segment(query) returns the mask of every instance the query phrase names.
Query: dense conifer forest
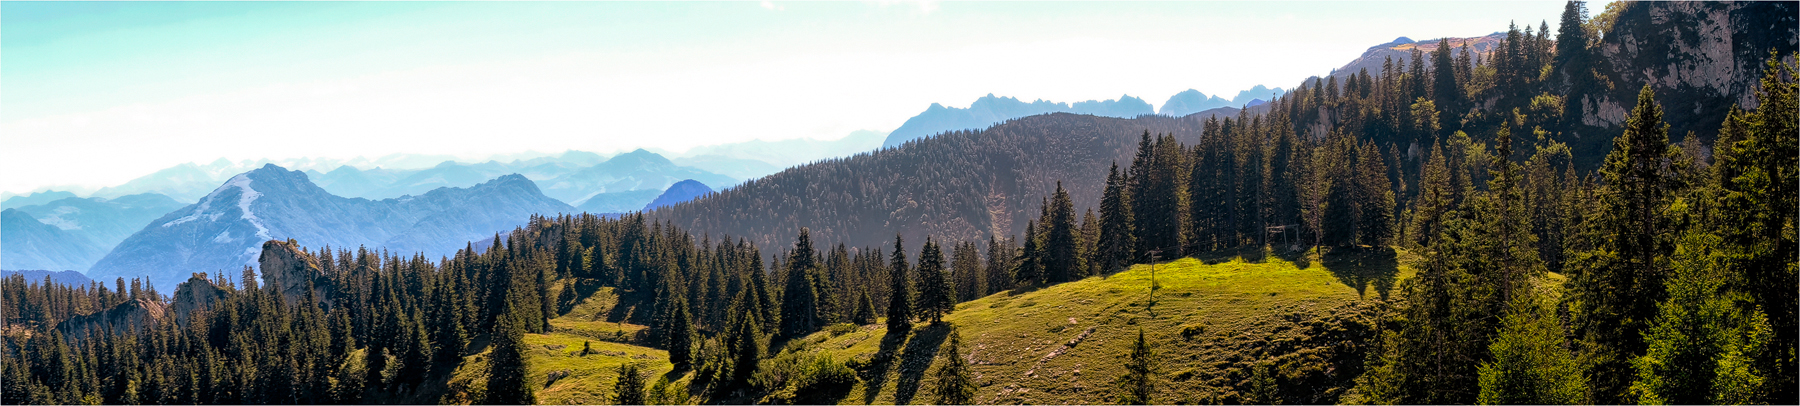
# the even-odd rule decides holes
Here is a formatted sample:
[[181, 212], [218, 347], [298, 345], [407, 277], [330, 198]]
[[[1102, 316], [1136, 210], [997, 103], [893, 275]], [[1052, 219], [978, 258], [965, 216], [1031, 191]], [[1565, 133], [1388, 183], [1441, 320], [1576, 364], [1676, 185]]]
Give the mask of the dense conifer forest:
[[[1367, 334], [1343, 333], [1333, 375], [1262, 363], [1234, 379], [1234, 401], [1391, 404], [1548, 403], [1796, 403], [1799, 299], [1800, 93], [1792, 50], [1764, 55], [1746, 109], [1730, 103], [1713, 122], [1671, 122], [1673, 107], [1648, 84], [1612, 82], [1622, 67], [1598, 63], [1600, 24], [1645, 11], [1622, 6], [1590, 19], [1581, 2], [1570, 2], [1554, 41], [1547, 23], [1510, 28], [1494, 52], [1478, 54], [1446, 41], [1381, 70], [1317, 79], [1266, 105], [1225, 117], [1115, 119], [1059, 114], [1020, 119], [983, 131], [950, 133], [847, 159], [802, 166], [685, 204], [613, 218], [586, 214], [545, 217], [444, 258], [279, 241], [264, 243], [261, 273], [197, 274], [170, 293], [124, 279], [74, 287], [14, 277], [1, 281], [0, 404], [290, 404], [429, 403], [529, 404], [559, 376], [532, 374], [526, 335], [556, 331], [551, 321], [604, 291], [618, 299], [600, 319], [622, 326], [607, 341], [664, 350], [673, 375], [656, 376], [633, 362], [621, 365], [603, 398], [620, 404], [806, 403], [866, 379], [872, 361], [792, 351], [809, 337], [884, 324], [887, 337], [941, 334], [940, 361], [899, 367], [934, 377], [915, 402], [958, 404], [989, 398], [965, 357], [973, 326], [949, 325], [959, 303], [1117, 274], [1133, 265], [1246, 251], [1303, 262], [1329, 255], [1405, 256], [1414, 273], [1384, 291]], [[1170, 403], [1157, 395], [1159, 344], [1139, 326], [1121, 377], [1089, 377], [1105, 389], [1087, 402]], [[1582, 121], [1581, 98], [1633, 93], [1623, 124], [1607, 133]], [[479, 362], [479, 383], [465, 385], [458, 373]]]

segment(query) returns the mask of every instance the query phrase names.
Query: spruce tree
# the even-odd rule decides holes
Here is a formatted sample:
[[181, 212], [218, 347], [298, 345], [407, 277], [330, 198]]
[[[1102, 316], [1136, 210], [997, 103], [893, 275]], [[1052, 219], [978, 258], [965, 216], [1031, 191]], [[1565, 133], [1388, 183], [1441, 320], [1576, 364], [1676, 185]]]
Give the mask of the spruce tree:
[[1628, 388], [1632, 374], [1630, 360], [1644, 353], [1643, 331], [1666, 292], [1662, 283], [1667, 268], [1664, 260], [1672, 247], [1668, 222], [1663, 212], [1669, 203], [1675, 179], [1666, 164], [1671, 154], [1667, 139], [1667, 125], [1662, 122], [1662, 108], [1655, 102], [1652, 87], [1644, 86], [1622, 135], [1616, 138], [1599, 171], [1604, 183], [1598, 193], [1597, 217], [1589, 221], [1594, 249], [1573, 256], [1571, 267], [1575, 268], [1572, 293], [1579, 307], [1573, 311], [1590, 380], [1590, 403], [1621, 403], [1629, 399]]
[[1050, 283], [1061, 283], [1077, 279], [1077, 236], [1078, 228], [1070, 197], [1059, 181], [1049, 207], [1049, 223], [1045, 225], [1047, 229], [1045, 245], [1044, 267], [1045, 279]]
[[1556, 315], [1552, 304], [1538, 294], [1525, 294], [1516, 298], [1506, 313], [1500, 330], [1490, 344], [1489, 350], [1493, 358], [1480, 366], [1478, 404], [1583, 404], [1586, 391], [1586, 380], [1572, 353], [1562, 345], [1564, 334], [1560, 319]]
[[928, 237], [922, 249], [919, 260], [918, 297], [917, 309], [934, 324], [940, 323], [943, 315], [951, 313], [954, 309], [956, 301], [954, 287], [947, 278], [942, 251], [934, 241]]
[[[1777, 55], [1771, 54], [1764, 66], [1764, 75], [1756, 92], [1757, 109], [1730, 117], [1721, 131], [1715, 153], [1714, 175], [1721, 191], [1719, 199], [1721, 248], [1731, 259], [1733, 290], [1748, 293], [1765, 313], [1774, 333], [1770, 347], [1757, 364], [1770, 374], [1768, 385], [1772, 388], [1796, 388], [1796, 359], [1800, 357], [1800, 293], [1791, 287], [1800, 285], [1800, 266], [1794, 265], [1800, 249], [1795, 230], [1800, 227], [1800, 157], [1793, 152], [1800, 149], [1800, 126], [1794, 112], [1800, 110], [1800, 85], [1793, 65], [1781, 62]], [[1772, 391], [1771, 403], [1794, 404], [1800, 393], [1789, 391]]]
[[645, 391], [645, 384], [646, 378], [638, 365], [632, 362], [627, 362], [619, 366], [614, 387], [613, 403], [617, 405], [641, 405], [646, 404]]
[[867, 288], [861, 290], [859, 298], [856, 312], [850, 321], [858, 325], [864, 325], [873, 324], [876, 319], [875, 311]]
[[948, 335], [948, 339], [939, 349], [937, 354], [938, 366], [933, 375], [937, 379], [932, 391], [934, 405], [963, 405], [972, 404], [978, 387], [974, 381], [973, 374], [960, 348], [961, 336], [959, 330], [953, 327]]
[[[1667, 284], [1668, 298], [1658, 306], [1658, 314], [1644, 333], [1646, 353], [1632, 361], [1637, 377], [1630, 387], [1635, 402], [1642, 404], [1754, 404], [1766, 401], [1764, 394], [1768, 372], [1760, 368], [1756, 360], [1769, 350], [1769, 341], [1773, 332], [1764, 316], [1745, 293], [1726, 289], [1732, 279], [1725, 265], [1730, 260], [1725, 253], [1717, 249], [1719, 237], [1696, 231], [1685, 234], [1673, 255], [1674, 274]], [[1785, 392], [1792, 387], [1772, 391]]]
[[813, 248], [808, 229], [802, 228], [796, 241], [794, 251], [790, 253], [782, 303], [780, 336], [788, 338], [797, 338], [818, 330], [822, 326], [818, 314], [819, 302], [812, 274], [817, 271], [816, 254]]
[[[684, 295], [674, 294], [667, 297], [672, 301], [665, 304], [669, 309], [660, 328], [662, 338], [661, 343], [668, 352], [669, 361], [679, 370], [690, 367], [694, 359], [693, 347], [696, 334]], [[670, 284], [679, 284], [680, 282], [671, 281]]]
[[1119, 377], [1115, 383], [1117, 393], [1116, 400], [1119, 404], [1138, 405], [1154, 404], [1153, 396], [1155, 391], [1156, 352], [1148, 345], [1144, 331], [1140, 328], [1138, 337], [1130, 352], [1127, 356], [1125, 367], [1127, 372]]
[[[1117, 165], [1115, 162], [1110, 169], [1101, 202], [1101, 224], [1095, 257], [1102, 271], [1109, 272], [1118, 271], [1134, 263], [1132, 253], [1136, 246], [1135, 233], [1135, 220], [1132, 210], [1131, 194], [1129, 194], [1128, 181], [1120, 176]], [[998, 244], [990, 244], [990, 256], [995, 248]]]
[[762, 346], [759, 338], [761, 331], [758, 315], [750, 296], [741, 292], [734, 301], [733, 322], [725, 336], [724, 341], [731, 359], [729, 360], [731, 385], [741, 385], [747, 383], [758, 368], [762, 352]]
[[889, 271], [889, 295], [890, 299], [887, 307], [886, 322], [889, 334], [903, 333], [911, 329], [914, 312], [910, 279], [907, 274], [910, 267], [907, 262], [902, 237], [897, 233]]
[[1025, 235], [1025, 241], [1023, 249], [1014, 260], [1015, 264], [1012, 272], [1014, 283], [1018, 285], [1028, 285], [1039, 283], [1043, 278], [1043, 272], [1044, 254], [1036, 223], [1028, 220], [1028, 224]]
[[522, 404], [534, 404], [536, 400], [530, 374], [526, 365], [525, 356], [526, 349], [523, 337], [525, 329], [514, 314], [510, 301], [504, 306], [493, 336], [492, 352], [489, 356], [486, 397], [481, 403], [497, 405]]

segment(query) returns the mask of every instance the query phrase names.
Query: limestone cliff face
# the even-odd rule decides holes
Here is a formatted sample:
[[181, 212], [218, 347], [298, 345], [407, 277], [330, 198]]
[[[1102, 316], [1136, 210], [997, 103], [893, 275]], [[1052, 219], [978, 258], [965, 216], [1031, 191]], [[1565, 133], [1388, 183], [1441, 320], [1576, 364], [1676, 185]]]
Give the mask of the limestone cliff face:
[[94, 335], [128, 333], [155, 326], [166, 318], [168, 312], [166, 306], [160, 302], [146, 299], [138, 299], [122, 303], [110, 309], [97, 313], [75, 317], [59, 323], [57, 327], [66, 338], [79, 340]]
[[1585, 96], [1580, 100], [1584, 124], [1609, 127], [1621, 124], [1643, 84], [1653, 87], [1670, 123], [1672, 139], [1689, 130], [1702, 134], [1714, 134], [1731, 104], [1754, 108], [1753, 94], [1763, 73], [1763, 64], [1773, 50], [1785, 58], [1794, 54], [1800, 41], [1800, 9], [1794, 2], [1629, 2], [1616, 5], [1611, 21], [1601, 24], [1601, 35], [1595, 49], [1601, 67], [1611, 83], [1611, 89], [1601, 95]]
[[210, 310], [216, 302], [224, 298], [225, 292], [208, 279], [206, 273], [195, 273], [186, 281], [180, 284], [171, 299], [169, 306], [171, 315], [176, 318], [177, 322], [185, 325], [192, 314], [197, 311]]
[[265, 288], [275, 289], [282, 293], [285, 303], [294, 304], [300, 303], [305, 299], [308, 282], [312, 284], [315, 303], [322, 304], [329, 302], [330, 282], [324, 275], [317, 260], [309, 254], [299, 248], [294, 241], [269, 240], [263, 244], [259, 260], [259, 264]]

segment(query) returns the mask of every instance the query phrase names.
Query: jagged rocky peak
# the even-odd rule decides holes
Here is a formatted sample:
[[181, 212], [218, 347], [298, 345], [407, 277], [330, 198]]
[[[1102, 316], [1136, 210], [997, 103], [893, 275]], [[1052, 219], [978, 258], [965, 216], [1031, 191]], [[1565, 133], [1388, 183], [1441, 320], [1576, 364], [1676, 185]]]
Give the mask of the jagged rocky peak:
[[141, 329], [154, 327], [167, 316], [167, 306], [158, 301], [141, 298], [127, 301], [102, 312], [75, 317], [58, 324], [57, 328], [66, 338], [79, 340], [95, 334], [114, 334], [139, 331]]
[[171, 299], [169, 309], [178, 322], [185, 325], [189, 316], [194, 312], [211, 309], [213, 305], [224, 297], [225, 292], [209, 279], [207, 273], [193, 273], [189, 279], [180, 284]]
[[265, 286], [270, 289], [275, 289], [281, 292], [286, 303], [295, 304], [304, 300], [309, 281], [311, 282], [315, 304], [328, 303], [328, 283], [317, 260], [300, 248], [295, 241], [268, 240], [263, 244], [259, 261], [259, 266]]

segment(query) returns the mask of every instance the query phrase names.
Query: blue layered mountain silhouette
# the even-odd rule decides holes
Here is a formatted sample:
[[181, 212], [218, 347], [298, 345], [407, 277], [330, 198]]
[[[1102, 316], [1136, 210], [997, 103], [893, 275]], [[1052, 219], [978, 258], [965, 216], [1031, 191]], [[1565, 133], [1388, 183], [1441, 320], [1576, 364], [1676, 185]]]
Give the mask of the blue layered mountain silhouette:
[[270, 165], [235, 176], [196, 203], [160, 217], [116, 246], [88, 271], [89, 276], [101, 281], [117, 277], [148, 277], [152, 282], [172, 286], [195, 272], [226, 272], [233, 275], [247, 265], [254, 267], [262, 242], [272, 239], [295, 239], [310, 247], [367, 248], [407, 254], [420, 253], [432, 258], [450, 255], [470, 241], [481, 240], [523, 224], [533, 216], [575, 212], [573, 207], [544, 195], [531, 180], [516, 174], [502, 176], [467, 188], [440, 188], [420, 195], [378, 200], [339, 197], [312, 183], [304, 173]]

